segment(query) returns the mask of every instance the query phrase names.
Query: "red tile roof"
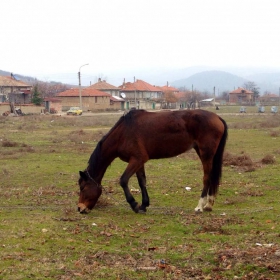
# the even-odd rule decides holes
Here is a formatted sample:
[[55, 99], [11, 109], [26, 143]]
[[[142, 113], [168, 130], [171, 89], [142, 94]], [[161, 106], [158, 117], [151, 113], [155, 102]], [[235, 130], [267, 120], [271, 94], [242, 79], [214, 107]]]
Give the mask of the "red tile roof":
[[161, 92], [162, 90], [162, 89], [158, 87], [148, 84], [150, 83], [145, 82], [142, 80], [135, 80], [137, 81], [133, 83], [129, 82], [122, 84], [124, 85], [119, 86], [120, 90], [124, 92], [129, 91], [140, 91]]
[[162, 91], [166, 92], [169, 91], [174, 92], [178, 92], [180, 91], [176, 88], [169, 86], [165, 85], [165, 86], [160, 87]]
[[103, 81], [99, 80], [98, 82], [94, 84], [89, 87], [90, 88], [101, 90], [107, 90], [114, 89], [112, 90], [118, 89], [118, 88], [108, 83], [104, 80]]
[[[96, 89], [93, 89], [89, 87], [85, 88], [84, 87], [81, 91], [81, 96], [85, 96], [83, 97], [90, 96], [106, 96], [110, 97], [111, 95], [105, 92], [100, 91]], [[79, 96], [79, 88], [74, 88], [67, 90], [63, 92], [57, 94], [57, 97], [75, 97]]]
[[0, 76], [0, 86], [11, 87], [11, 86], [16, 87], [30, 87], [28, 88], [32, 87], [32, 86], [25, 83], [21, 81], [13, 79], [12, 77], [8, 76]]
[[185, 92], [181, 92], [179, 91], [175, 93], [175, 95], [178, 99], [183, 98], [187, 97], [186, 96], [186, 93]]
[[30, 89], [21, 89], [20, 91], [25, 94], [31, 94], [31, 93]]
[[240, 87], [235, 90], [230, 92], [230, 94], [253, 94], [253, 92], [245, 89], [241, 87]]
[[265, 94], [262, 96], [261, 97], [265, 98], [269, 97], [270, 98], [279, 97], [279, 95], [271, 93], [267, 93], [269, 94]]

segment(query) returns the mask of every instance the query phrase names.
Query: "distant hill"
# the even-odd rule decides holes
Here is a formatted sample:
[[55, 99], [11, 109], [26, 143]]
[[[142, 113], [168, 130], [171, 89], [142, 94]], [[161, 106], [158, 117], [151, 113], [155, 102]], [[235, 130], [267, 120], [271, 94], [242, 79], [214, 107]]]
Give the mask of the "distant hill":
[[248, 80], [244, 78], [222, 71], [215, 71], [204, 71], [190, 76], [190, 77], [172, 82], [171, 85], [177, 88], [183, 88], [191, 90], [191, 89], [198, 90], [203, 92], [206, 91], [212, 93], [215, 86], [216, 93], [221, 93], [224, 91], [231, 91], [239, 87], [242, 87]]

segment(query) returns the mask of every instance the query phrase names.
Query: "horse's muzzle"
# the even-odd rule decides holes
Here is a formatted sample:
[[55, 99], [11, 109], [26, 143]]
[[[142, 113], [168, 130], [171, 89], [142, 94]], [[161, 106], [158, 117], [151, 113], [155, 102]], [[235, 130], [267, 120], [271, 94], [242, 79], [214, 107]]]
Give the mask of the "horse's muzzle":
[[77, 209], [80, 214], [88, 214], [90, 211], [91, 210], [87, 208], [84, 204], [80, 203], [78, 205], [78, 209]]

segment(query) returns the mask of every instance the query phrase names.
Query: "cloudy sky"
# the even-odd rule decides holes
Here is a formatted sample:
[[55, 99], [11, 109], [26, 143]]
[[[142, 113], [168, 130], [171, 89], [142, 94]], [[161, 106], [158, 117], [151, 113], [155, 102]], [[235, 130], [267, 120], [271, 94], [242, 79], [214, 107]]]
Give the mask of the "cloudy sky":
[[[81, 68], [82, 77], [89, 78], [94, 82], [97, 77], [105, 77], [113, 82], [115, 76], [147, 69], [158, 71], [165, 69], [175, 69], [201, 65], [212, 66], [257, 66], [280, 67], [280, 0], [133, 0], [10, 0], [1, 2], [0, 32], [1, 36], [0, 51], [0, 69], [24, 75], [28, 75], [46, 80], [58, 80], [65, 82], [72, 78], [73, 83], [78, 83], [77, 73], [83, 64], [90, 64]], [[122, 83], [114, 81], [117, 85]]]

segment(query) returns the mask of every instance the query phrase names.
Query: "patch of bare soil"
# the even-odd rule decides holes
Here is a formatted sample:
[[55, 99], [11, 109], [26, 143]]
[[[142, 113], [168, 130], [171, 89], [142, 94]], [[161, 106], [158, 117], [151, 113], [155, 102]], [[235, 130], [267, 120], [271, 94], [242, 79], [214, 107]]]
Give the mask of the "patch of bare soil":
[[[154, 272], [161, 271], [165, 274], [173, 275], [172, 279], [185, 279], [181, 278], [182, 274], [182, 270], [172, 265], [168, 264], [165, 260], [161, 259], [157, 259], [153, 258], [152, 253], [148, 253], [141, 257], [136, 257], [131, 254], [126, 254], [122, 256], [118, 254], [115, 254], [103, 251], [99, 251], [94, 254], [85, 256], [84, 256], [75, 262], [76, 270], [65, 270], [65, 266], [60, 268], [66, 271], [65, 272], [65, 275], [72, 277], [73, 276], [78, 276], [82, 277], [88, 275], [93, 275], [104, 278], [113, 279], [110, 278], [112, 269], [115, 273], [121, 275], [123, 270], [129, 271], [133, 271], [138, 273], [147, 275]], [[116, 279], [130, 279], [121, 277]], [[148, 278], [151, 279], [160, 279], [158, 278]]]
[[274, 156], [272, 155], [266, 155], [261, 161], [262, 164], [274, 164], [276, 161]]
[[[254, 267], [255, 269], [247, 274], [240, 277], [235, 278], [238, 279], [261, 279], [265, 280], [272, 279], [278, 279], [280, 271], [280, 249], [278, 246], [271, 244], [256, 244], [255, 247], [251, 248], [248, 250], [240, 250], [240, 248], [231, 248], [222, 250], [217, 253], [217, 266], [215, 271], [223, 271], [235, 269], [237, 271], [243, 268], [248, 267]], [[268, 278], [267, 273], [273, 276], [269, 277]]]
[[226, 232], [221, 228], [226, 225], [231, 225], [244, 224], [243, 220], [239, 218], [234, 216], [230, 217], [223, 216], [219, 217], [216, 217], [212, 216], [212, 217], [194, 214], [190, 214], [188, 213], [184, 219], [184, 225], [187, 225], [196, 224], [200, 226], [196, 233], [201, 232], [199, 233], [206, 232], [221, 232], [219, 233]]
[[[196, 265], [191, 262], [188, 266], [173, 265], [169, 264], [167, 260], [154, 258], [152, 251], [140, 256], [137, 254], [127, 254], [121, 255], [102, 251], [98, 251], [91, 255], [84, 256], [76, 261], [74, 270], [68, 270], [63, 267], [62, 268], [68, 277], [78, 276], [82, 277], [88, 275], [95, 275], [101, 277], [110, 276], [110, 271], [119, 272], [119, 279], [129, 279], [121, 277], [122, 271], [133, 271], [141, 274], [145, 274], [151, 276], [147, 279], [159, 279], [159, 274], [152, 276], [151, 274], [160, 270], [165, 279], [211, 279], [215, 280], [228, 279], [225, 275], [230, 271], [237, 275], [233, 279], [251, 280], [255, 279], [264, 280], [276, 279], [280, 272], [280, 248], [275, 245], [269, 244], [257, 244], [249, 250], [243, 250], [239, 248], [226, 248], [216, 252], [215, 262], [211, 274], [205, 275], [200, 265]], [[240, 271], [244, 271], [243, 275], [239, 277]], [[151, 248], [151, 251], [157, 250], [155, 248]]]
[[247, 172], [251, 172], [256, 170], [256, 168], [260, 168], [262, 165], [269, 164], [274, 164], [276, 161], [274, 156], [272, 155], [266, 155], [259, 161], [254, 162], [248, 154], [244, 153], [243, 153], [239, 155], [234, 155], [228, 152], [224, 152], [223, 162], [224, 166], [230, 166], [235, 168], [239, 171]]
[[240, 155], [234, 155], [228, 152], [225, 152], [224, 155], [223, 160], [223, 164], [226, 166], [231, 166], [243, 171], [254, 171], [255, 169], [255, 165], [250, 156], [244, 153]]

